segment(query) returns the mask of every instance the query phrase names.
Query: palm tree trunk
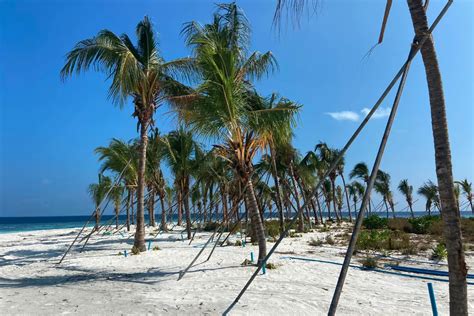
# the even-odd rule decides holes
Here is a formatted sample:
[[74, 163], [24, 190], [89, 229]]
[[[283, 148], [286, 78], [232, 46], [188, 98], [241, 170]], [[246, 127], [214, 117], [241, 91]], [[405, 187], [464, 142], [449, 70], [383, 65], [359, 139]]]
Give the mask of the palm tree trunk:
[[[444, 96], [440, 71], [433, 40], [430, 35], [421, 48], [421, 52], [427, 78], [430, 101], [432, 127], [434, 142], [436, 171], [444, 225], [444, 233], [448, 255], [450, 310], [450, 315], [468, 315], [467, 296], [467, 285], [466, 281], [467, 271], [462, 243], [462, 237], [459, 211], [456, 207], [454, 189], [450, 148]], [[428, 28], [427, 16], [421, 0], [407, 0], [416, 36], [420, 38], [427, 32]]]
[[100, 216], [99, 211], [100, 213], [99, 205], [96, 205], [95, 216], [95, 225], [94, 230], [98, 230], [99, 228]]
[[152, 191], [149, 191], [148, 198], [148, 204], [149, 222], [149, 226], [153, 227], [154, 226], [153, 215], [153, 201], [154, 197]]
[[472, 198], [473, 197], [469, 198], [468, 199], [471, 209], [471, 210], [474, 215], [474, 207], [472, 199]]
[[115, 202], [115, 215], [116, 229], [118, 229], [118, 220], [120, 208], [120, 197], [117, 202], [117, 199]]
[[220, 191], [221, 189], [221, 201], [223, 209], [223, 219], [224, 225], [228, 227], [228, 212], [227, 197], [225, 188], [225, 184], [222, 183], [221, 186]]
[[386, 217], [388, 220], [389, 216], [389, 210], [387, 202], [385, 198], [383, 198], [383, 202], [385, 206], [386, 210]]
[[387, 201], [389, 202], [389, 205], [392, 212], [393, 218], [396, 218], [394, 207], [394, 204], [392, 200]]
[[131, 195], [131, 224], [134, 225], [135, 225], [135, 213], [134, 209], [135, 205], [135, 192], [132, 188]]
[[165, 203], [164, 198], [165, 200], [165, 194], [164, 192], [160, 192], [160, 196], [161, 212], [161, 230], [166, 231], [167, 231], [166, 218], [166, 214]]
[[182, 213], [183, 203], [182, 192], [181, 188], [178, 188], [177, 196], [178, 200], [178, 226], [181, 226], [182, 224]]
[[413, 210], [412, 202], [408, 202], [408, 205], [411, 213], [411, 217], [414, 218], [415, 218]]
[[139, 161], [138, 180], [137, 195], [136, 230], [134, 242], [134, 247], [140, 250], [141, 252], [146, 251], [145, 240], [145, 234], [144, 211], [144, 198], [145, 182], [146, 160], [146, 152], [148, 140], [148, 121], [143, 121], [145, 122], [141, 122], [140, 131], [140, 154]]
[[330, 181], [331, 181], [332, 191], [332, 195], [333, 209], [336, 216], [336, 219], [338, 222], [342, 220], [338, 214], [336, 203], [335, 180], [331, 178]]
[[191, 229], [191, 220], [190, 216], [189, 199], [189, 180], [184, 178], [183, 183], [183, 204], [185, 209], [186, 227], [187, 235], [187, 239], [190, 240], [192, 236]]
[[[293, 162], [290, 162], [289, 170], [290, 172], [290, 176], [294, 190], [295, 195], [295, 199], [298, 212], [300, 209], [300, 205], [299, 196], [296, 183], [294, 171], [293, 166]], [[299, 212], [298, 232], [303, 232], [304, 230], [304, 223], [303, 212]]]
[[131, 195], [130, 190], [126, 190], [128, 191], [128, 194], [126, 204], [126, 222], [127, 230], [129, 233], [130, 229], [130, 203]]
[[346, 196], [346, 200], [348, 208], [349, 216], [349, 221], [352, 222], [352, 217], [350, 204], [346, 184], [344, 175], [341, 173], [340, 175], [343, 183], [345, 196]]
[[259, 250], [258, 261], [258, 265], [261, 265], [263, 261], [266, 256], [266, 241], [263, 223], [260, 216], [258, 209], [254, 187], [250, 178], [247, 183], [246, 195], [247, 199], [247, 205], [249, 214], [251, 218], [253, 228], [258, 242]]
[[278, 210], [279, 214], [280, 232], [280, 233], [284, 231], [284, 224], [283, 209], [283, 205], [280, 188], [280, 184], [279, 182], [276, 164], [275, 156], [275, 152], [273, 146], [273, 144], [270, 144], [270, 152], [272, 167], [272, 174], [275, 186], [276, 194], [276, 199], [277, 203], [276, 203]]

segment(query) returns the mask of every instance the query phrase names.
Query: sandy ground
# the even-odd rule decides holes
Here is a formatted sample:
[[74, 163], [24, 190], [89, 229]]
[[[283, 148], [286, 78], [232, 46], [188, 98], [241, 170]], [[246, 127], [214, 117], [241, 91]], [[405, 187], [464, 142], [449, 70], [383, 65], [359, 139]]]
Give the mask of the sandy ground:
[[[159, 246], [160, 250], [146, 252], [139, 255], [117, 255], [125, 250], [130, 251], [133, 240], [117, 235], [92, 237], [84, 253], [79, 253], [76, 247], [60, 266], [56, 263], [79, 229], [64, 229], [7, 234], [0, 234], [0, 315], [36, 315], [79, 314], [83, 315], [124, 314], [219, 315], [228, 307], [256, 267], [240, 265], [253, 252], [257, 254], [257, 247], [248, 244], [244, 247], [232, 246], [218, 247], [209, 261], [204, 263], [211, 249], [207, 249], [181, 281], [177, 281], [179, 272], [186, 267], [204, 244], [210, 234], [197, 234], [194, 242], [190, 245], [181, 239], [179, 231], [160, 235], [152, 241], [152, 247]], [[341, 266], [329, 262], [342, 262], [344, 252], [341, 246], [324, 246], [316, 247], [308, 245], [309, 238], [323, 238], [326, 233], [315, 232], [296, 238], [286, 238], [270, 261], [278, 267], [258, 277], [230, 314], [235, 315], [326, 315]], [[448, 315], [448, 283], [440, 281], [435, 281], [350, 268], [338, 308], [338, 315], [432, 315], [426, 282], [433, 282], [440, 315]], [[427, 258], [411, 257], [426, 263], [406, 262], [402, 265], [407, 265], [446, 270], [446, 266], [437, 266], [427, 263]], [[318, 262], [288, 259], [289, 255], [323, 260]], [[468, 285], [469, 297], [474, 297], [474, 285]], [[469, 301], [470, 312], [474, 312], [474, 298]], [[468, 256], [468, 265], [473, 266], [474, 261], [472, 254]], [[352, 260], [357, 266], [359, 257]]]

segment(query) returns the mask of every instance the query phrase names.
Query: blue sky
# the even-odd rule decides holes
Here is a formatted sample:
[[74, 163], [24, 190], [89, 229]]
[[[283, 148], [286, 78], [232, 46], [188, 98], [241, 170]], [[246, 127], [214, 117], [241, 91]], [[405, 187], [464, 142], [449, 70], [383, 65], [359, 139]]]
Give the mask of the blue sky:
[[[87, 184], [96, 181], [99, 164], [93, 152], [95, 147], [107, 144], [113, 136], [127, 140], [136, 137], [136, 126], [130, 105], [121, 110], [113, 106], [107, 95], [108, 84], [103, 75], [91, 71], [62, 83], [59, 76], [65, 55], [77, 41], [91, 37], [104, 27], [118, 33], [134, 34], [135, 26], [144, 15], [150, 16], [160, 36], [161, 51], [167, 60], [190, 55], [179, 33], [183, 23], [193, 20], [208, 22], [214, 9], [214, 1], [9, 1], [1, 0], [0, 8], [0, 216], [88, 215], [93, 208], [86, 192]], [[371, 107], [406, 58], [413, 35], [407, 4], [403, 1], [394, 2], [383, 44], [377, 47], [367, 59], [363, 57], [377, 40], [384, 9], [384, 1], [322, 1], [317, 15], [303, 19], [299, 29], [285, 28], [279, 36], [271, 27], [275, 1], [236, 1], [245, 10], [253, 29], [252, 50], [272, 50], [281, 66], [276, 74], [257, 83], [258, 90], [265, 95], [275, 91], [303, 105], [294, 143], [304, 153], [321, 140], [335, 147], [342, 147], [355, 128], [365, 108]], [[457, 0], [434, 34], [444, 84], [455, 178], [474, 180], [474, 43], [474, 5], [472, 1]], [[381, 168], [392, 174], [393, 190], [401, 178], [407, 178], [416, 188], [428, 179], [436, 180], [427, 86], [420, 56], [414, 60]], [[373, 120], [348, 153], [346, 159], [346, 172], [357, 162], [365, 161], [371, 166], [385, 122], [385, 116]], [[164, 133], [175, 127], [174, 119], [165, 108], [157, 113], [157, 125]], [[430, 1], [429, 17], [432, 22], [445, 1]], [[393, 99], [393, 92], [382, 106], [388, 109]], [[417, 210], [424, 210], [423, 203], [419, 201]]]

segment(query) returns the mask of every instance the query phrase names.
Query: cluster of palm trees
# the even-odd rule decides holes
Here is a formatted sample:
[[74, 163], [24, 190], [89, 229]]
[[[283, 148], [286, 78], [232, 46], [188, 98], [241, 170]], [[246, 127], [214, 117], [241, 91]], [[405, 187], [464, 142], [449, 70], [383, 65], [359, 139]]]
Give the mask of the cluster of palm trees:
[[[245, 219], [250, 219], [252, 234], [259, 242], [259, 261], [266, 256], [264, 213], [272, 215], [273, 205], [280, 222], [280, 230], [284, 230], [286, 217], [304, 205], [306, 211], [300, 214], [298, 229], [303, 231], [305, 226], [324, 222], [323, 213], [330, 219], [342, 220], [342, 210], [346, 204], [350, 221], [357, 212], [357, 203], [361, 201], [369, 181], [369, 169], [365, 163], [359, 163], [348, 173], [352, 182], [347, 184], [344, 175], [344, 159], [340, 160], [327, 179], [323, 179], [324, 173], [339, 155], [340, 151], [323, 143], [317, 144], [314, 149], [303, 156], [291, 145], [292, 133], [301, 106], [286, 98], [273, 94], [265, 98], [257, 92], [254, 82], [273, 72], [278, 66], [271, 52], [249, 52], [250, 30], [248, 21], [239, 7], [233, 3], [218, 5], [210, 23], [204, 25], [194, 21], [186, 23], [182, 31], [187, 45], [192, 51], [192, 56], [166, 62], [160, 55], [151, 22], [146, 16], [136, 27], [137, 45], [125, 34], [119, 36], [107, 30], [100, 31], [95, 37], [81, 41], [68, 53], [66, 63], [61, 72], [64, 78], [93, 67], [104, 72], [112, 81], [109, 92], [115, 103], [122, 107], [131, 98], [134, 106], [133, 116], [138, 119], [139, 139], [127, 142], [113, 138], [108, 146], [96, 148], [101, 164], [99, 182], [90, 186], [89, 190], [96, 205], [96, 227], [100, 220], [100, 204], [105, 198], [113, 201], [116, 217], [116, 228], [121, 206], [126, 210], [128, 230], [136, 221], [135, 248], [145, 252], [145, 210], [148, 210], [150, 225], [155, 226], [155, 204], [159, 200], [161, 211], [161, 229], [167, 229], [167, 219], [176, 209], [178, 225], [185, 221], [189, 239], [194, 221], [202, 223], [222, 218], [224, 225], [241, 220], [241, 208], [245, 208]], [[154, 115], [157, 108], [167, 104], [179, 119], [179, 127], [166, 135], [161, 135], [155, 125]], [[390, 209], [395, 217], [395, 206], [388, 173], [379, 170], [374, 188], [380, 194], [388, 215]], [[417, 191], [426, 198], [427, 211], [431, 212], [432, 205], [440, 209], [437, 188], [432, 182], [428, 182]], [[413, 217], [413, 187], [403, 179], [397, 188], [405, 197]], [[462, 189], [472, 207], [471, 184], [464, 180], [457, 187]], [[319, 181], [323, 183], [315, 199], [309, 198]], [[103, 175], [107, 171], [121, 176], [116, 182]], [[199, 140], [213, 142], [212, 150], [207, 150]], [[164, 176], [164, 165], [169, 169], [171, 181]], [[369, 202], [369, 214], [374, 206]]]

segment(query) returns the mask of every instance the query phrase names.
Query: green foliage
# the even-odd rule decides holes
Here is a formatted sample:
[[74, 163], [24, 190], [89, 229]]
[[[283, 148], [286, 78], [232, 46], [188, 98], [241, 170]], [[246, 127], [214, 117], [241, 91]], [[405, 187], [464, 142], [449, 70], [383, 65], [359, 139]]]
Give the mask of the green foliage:
[[294, 231], [290, 231], [289, 236], [291, 238], [293, 238], [302, 237], [302, 234], [298, 234], [298, 233]]
[[254, 265], [254, 263], [248, 259], [245, 259], [241, 264], [241, 266], [245, 266]]
[[437, 246], [432, 249], [431, 259], [439, 261], [445, 259], [447, 256], [447, 251], [446, 247], [443, 243], [439, 243]]
[[411, 225], [411, 230], [410, 232], [417, 234], [427, 234], [432, 223], [440, 220], [440, 216], [424, 216], [416, 218], [407, 220]]
[[236, 240], [234, 244], [234, 246], [242, 246], [242, 241], [240, 240]]
[[131, 250], [131, 253], [134, 255], [139, 255], [140, 253], [141, 252], [139, 248], [135, 246], [133, 246]]
[[335, 243], [335, 240], [334, 239], [331, 235], [327, 235], [325, 239], [327, 244], [332, 245], [336, 244]]
[[323, 240], [319, 239], [319, 238], [317, 239], [311, 238], [309, 242], [308, 243], [309, 245], [314, 246], [320, 246], [324, 243]]
[[203, 230], [204, 231], [209, 232], [213, 231], [218, 227], [219, 227], [220, 224], [217, 222], [210, 222], [212, 221], [208, 222], [204, 225]]
[[386, 218], [382, 218], [375, 214], [374, 214], [363, 220], [363, 226], [367, 229], [382, 229], [387, 227], [388, 221]]
[[377, 268], [378, 264], [378, 260], [376, 258], [369, 256], [361, 260], [362, 267], [368, 270], [372, 270], [376, 268]]
[[277, 267], [278, 266], [273, 263], [266, 263], [266, 269], [271, 270], [273, 270], [277, 268]]
[[272, 221], [266, 221], [265, 224], [266, 231], [266, 235], [271, 237], [274, 239], [280, 236], [280, 226], [279, 221], [275, 220], [270, 220]]
[[158, 251], [162, 249], [158, 247], [160, 246], [154, 246], [152, 250], [154, 251]]

